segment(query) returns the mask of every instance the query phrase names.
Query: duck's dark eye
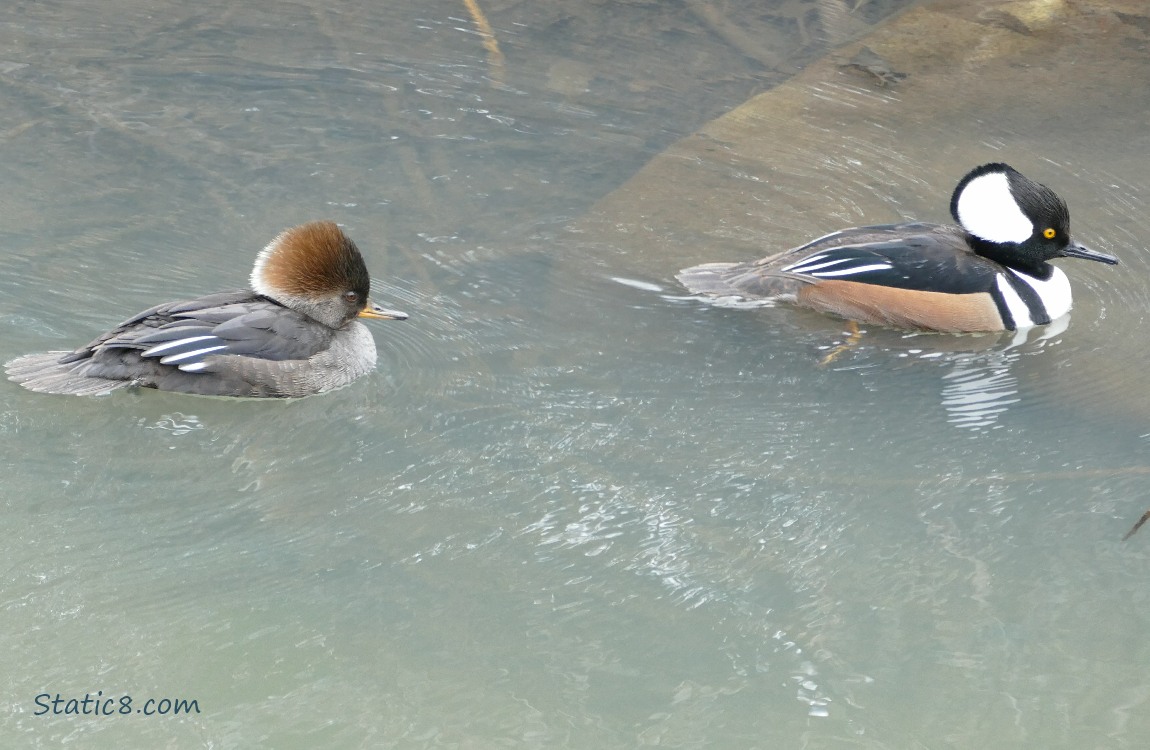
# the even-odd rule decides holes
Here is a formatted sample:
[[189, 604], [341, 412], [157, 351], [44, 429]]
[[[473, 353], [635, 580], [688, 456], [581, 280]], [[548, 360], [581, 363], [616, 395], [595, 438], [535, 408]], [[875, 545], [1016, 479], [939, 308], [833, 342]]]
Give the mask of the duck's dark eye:
[[1056, 236], [1057, 232], [1054, 228], [1049, 228], [1049, 227], [1043, 230], [1043, 236], [1047, 239], [1052, 239]]
[[345, 301], [351, 304], [358, 303], [359, 299], [359, 295], [354, 291], [349, 290], [349, 291], [344, 292], [343, 297]]

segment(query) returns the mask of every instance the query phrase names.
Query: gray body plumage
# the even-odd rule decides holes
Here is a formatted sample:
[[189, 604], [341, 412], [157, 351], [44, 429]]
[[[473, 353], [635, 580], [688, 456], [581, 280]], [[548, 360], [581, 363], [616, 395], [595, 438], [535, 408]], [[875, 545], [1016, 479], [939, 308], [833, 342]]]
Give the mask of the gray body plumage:
[[142, 312], [74, 352], [52, 352], [22, 356], [5, 365], [10, 379], [35, 392], [95, 396], [130, 385], [201, 395], [292, 398], [340, 388], [372, 370], [376, 362], [375, 342], [366, 327], [353, 319], [336, 330], [250, 290], [214, 294], [190, 301], [162, 304]]

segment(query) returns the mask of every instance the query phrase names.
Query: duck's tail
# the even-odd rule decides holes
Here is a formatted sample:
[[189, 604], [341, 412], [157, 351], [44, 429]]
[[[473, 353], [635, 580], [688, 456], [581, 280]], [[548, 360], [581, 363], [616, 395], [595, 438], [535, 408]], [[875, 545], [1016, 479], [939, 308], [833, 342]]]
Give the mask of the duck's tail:
[[679, 271], [676, 275], [676, 279], [692, 293], [716, 296], [736, 296], [744, 294], [730, 283], [730, 279], [735, 275], [731, 271], [741, 264], [732, 262], [715, 262], [690, 267]]
[[71, 352], [55, 351], [20, 356], [6, 363], [5, 368], [9, 379], [32, 391], [53, 394], [91, 396], [107, 394], [116, 389], [129, 385], [131, 381], [117, 380], [86, 376], [76, 371], [78, 362], [61, 363], [60, 359]]
[[767, 261], [752, 262], [720, 262], [703, 264], [681, 270], [676, 277], [685, 287], [693, 293], [727, 301], [735, 299], [743, 301], [752, 306], [771, 305], [780, 302], [794, 302], [800, 289], [810, 282], [798, 276], [765, 270]]

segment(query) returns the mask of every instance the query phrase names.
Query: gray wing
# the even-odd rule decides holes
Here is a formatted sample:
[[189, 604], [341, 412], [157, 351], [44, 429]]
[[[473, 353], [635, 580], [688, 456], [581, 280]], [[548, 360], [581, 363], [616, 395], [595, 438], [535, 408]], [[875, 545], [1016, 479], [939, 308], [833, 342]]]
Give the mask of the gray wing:
[[252, 296], [248, 291], [246, 300], [237, 301], [208, 298], [164, 307], [144, 317], [135, 319], [101, 342], [97, 350], [114, 354], [115, 350], [137, 351], [139, 357], [187, 372], [216, 372], [211, 356], [236, 355], [268, 360], [305, 360], [327, 347], [334, 332], [304, 316], [267, 299]]

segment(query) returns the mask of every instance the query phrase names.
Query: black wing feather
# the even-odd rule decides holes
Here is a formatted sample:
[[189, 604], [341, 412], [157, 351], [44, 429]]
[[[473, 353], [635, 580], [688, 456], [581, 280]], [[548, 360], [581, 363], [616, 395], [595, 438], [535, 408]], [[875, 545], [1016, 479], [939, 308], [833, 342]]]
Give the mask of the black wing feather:
[[790, 257], [801, 256], [797, 260], [777, 269], [777, 273], [792, 275], [811, 282], [832, 279], [879, 285], [909, 290], [964, 294], [989, 291], [995, 285], [995, 276], [1001, 269], [994, 263], [970, 251], [964, 243], [939, 232], [934, 225], [893, 225], [849, 230], [861, 233], [865, 230], [868, 239], [885, 231], [898, 230], [933, 229], [937, 230], [853, 244], [836, 244], [848, 240], [848, 232], [831, 235], [804, 246], [805, 252], [787, 253]]

